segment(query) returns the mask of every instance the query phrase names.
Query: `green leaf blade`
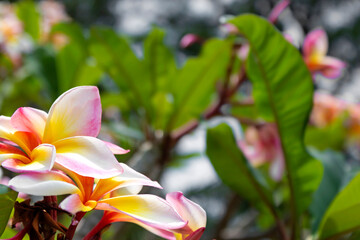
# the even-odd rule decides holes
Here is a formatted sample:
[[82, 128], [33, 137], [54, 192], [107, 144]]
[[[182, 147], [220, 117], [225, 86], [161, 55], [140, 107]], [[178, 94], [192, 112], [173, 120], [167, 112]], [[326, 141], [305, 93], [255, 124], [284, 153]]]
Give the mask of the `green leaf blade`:
[[272, 205], [271, 194], [267, 188], [264, 179], [262, 179], [260, 173], [258, 173], [256, 169], [252, 168], [251, 166], [245, 158], [238, 146], [231, 129], [227, 124], [223, 123], [207, 130], [206, 145], [206, 153], [210, 160], [218, 175], [222, 180], [222, 181], [236, 192], [242, 197], [258, 206], [262, 202], [267, 203]]
[[360, 206], [359, 202], [360, 194], [360, 174], [357, 174], [353, 179], [335, 198], [326, 212], [322, 221], [320, 225], [319, 232], [319, 239], [331, 239], [345, 234], [360, 228]]
[[282, 144], [283, 151], [286, 164], [287, 175], [292, 197], [291, 203], [293, 215], [296, 219], [307, 208], [311, 201], [311, 197], [313, 193], [317, 188], [320, 182], [322, 173], [322, 164], [316, 160], [312, 159], [306, 151], [304, 144], [304, 130], [307, 123], [312, 104], [313, 87], [311, 76], [298, 50], [288, 42], [284, 38], [268, 21], [254, 15], [243, 15], [231, 20], [230, 23], [236, 26], [249, 42], [250, 46], [250, 54], [247, 61], [247, 73], [253, 84], [254, 90], [254, 99], [260, 110], [264, 112], [264, 118], [274, 120], [277, 125]]
[[2, 235], [4, 231], [9, 220], [10, 215], [15, 203], [18, 193], [5, 186], [0, 184], [0, 236]]

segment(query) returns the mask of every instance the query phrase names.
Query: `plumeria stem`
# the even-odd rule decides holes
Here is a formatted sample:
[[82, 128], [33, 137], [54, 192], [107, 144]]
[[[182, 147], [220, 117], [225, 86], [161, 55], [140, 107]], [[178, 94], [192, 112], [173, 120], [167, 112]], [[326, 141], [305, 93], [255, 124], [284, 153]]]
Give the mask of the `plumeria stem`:
[[84, 240], [91, 240], [98, 235], [102, 233], [100, 232], [111, 224], [108, 220], [108, 218], [104, 215], [100, 221], [98, 223], [83, 239]]
[[28, 224], [26, 227], [19, 232], [13, 237], [8, 239], [9, 240], [22, 240], [29, 230], [31, 226], [31, 224]]
[[87, 213], [85, 212], [78, 212], [74, 217], [72, 220], [71, 225], [69, 227], [67, 232], [66, 233], [65, 239], [68, 240], [72, 240], [75, 233], [77, 227], [80, 221], [84, 216]]

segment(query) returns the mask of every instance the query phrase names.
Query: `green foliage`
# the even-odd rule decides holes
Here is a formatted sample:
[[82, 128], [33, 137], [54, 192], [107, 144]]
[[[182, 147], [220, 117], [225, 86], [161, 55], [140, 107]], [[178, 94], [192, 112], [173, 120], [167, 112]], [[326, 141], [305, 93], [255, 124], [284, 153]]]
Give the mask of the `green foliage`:
[[230, 23], [236, 26], [249, 42], [250, 46], [250, 52], [247, 61], [247, 72], [248, 76], [253, 83], [254, 99], [265, 119], [273, 119], [277, 125], [282, 144], [283, 151], [286, 164], [287, 176], [292, 198], [291, 206], [295, 219], [303, 212], [310, 203], [312, 194], [316, 190], [321, 179], [322, 171], [321, 163], [311, 158], [306, 151], [303, 140], [305, 127], [312, 104], [313, 87], [311, 76], [297, 49], [284, 39], [284, 37], [266, 20], [256, 16], [247, 14], [238, 17], [231, 20]]
[[16, 11], [19, 18], [22, 21], [25, 32], [27, 32], [34, 40], [38, 40], [40, 36], [40, 14], [37, 9], [37, 6], [34, 1], [30, 0], [25, 0], [17, 3], [16, 7]]
[[315, 157], [321, 161], [324, 167], [324, 172], [322, 180], [316, 192], [314, 193], [313, 200], [309, 208], [312, 215], [312, 230], [314, 233], [317, 229], [324, 214], [332, 201], [341, 188], [343, 183], [346, 172], [346, 163], [343, 155], [337, 152], [331, 151], [333, 150], [328, 150], [321, 152], [313, 148], [312, 148], [310, 152]]
[[[319, 128], [320, 127], [309, 126], [307, 127], [305, 137], [305, 141], [306, 145], [313, 146], [319, 149], [324, 150], [330, 148], [337, 150], [342, 150], [344, 146], [345, 141], [347, 132], [347, 130], [344, 126], [344, 120], [346, 116], [342, 116], [337, 119], [332, 123], [328, 126]], [[323, 140], [326, 139], [326, 141]]]
[[321, 223], [319, 230], [319, 239], [329, 239], [337, 237], [360, 228], [360, 206], [359, 202], [360, 196], [360, 174], [357, 174], [353, 179], [335, 198], [326, 212]]
[[201, 54], [195, 58], [189, 59], [177, 75], [172, 81], [172, 92], [174, 99], [174, 104], [171, 116], [166, 129], [169, 131], [181, 126], [185, 123], [198, 117], [210, 103], [213, 93], [215, 93], [215, 83], [224, 76], [229, 62], [232, 43], [231, 41], [213, 39], [208, 41], [203, 47]]
[[230, 56], [231, 42], [220, 40], [211, 40], [206, 43], [200, 56], [191, 59], [179, 70], [177, 70], [174, 58], [171, 52], [163, 43], [164, 33], [158, 29], [154, 29], [149, 35], [145, 41], [144, 46], [144, 58], [140, 59], [135, 55], [130, 46], [125, 39], [119, 36], [113, 31], [109, 29], [99, 28], [93, 28], [91, 32], [91, 40], [90, 51], [98, 63], [112, 78], [120, 89], [122, 96], [127, 98], [129, 106], [133, 109], [137, 109], [139, 114], [142, 113], [141, 109], [145, 110], [144, 114], [148, 123], [151, 123], [154, 129], [164, 129], [168, 132], [194, 119], [198, 119], [210, 103], [215, 92], [215, 82], [220, 79], [225, 73]]
[[0, 236], [2, 235], [8, 222], [11, 213], [15, 203], [18, 193], [12, 190], [4, 185], [0, 185]]
[[92, 62], [88, 58], [88, 53], [87, 42], [80, 26], [74, 23], [62, 23], [55, 25], [52, 29], [51, 34], [63, 34], [67, 37], [69, 42], [64, 46], [59, 49], [56, 55], [56, 64], [58, 79], [58, 89], [63, 92], [73, 87], [80, 85], [94, 85], [98, 83], [102, 75], [102, 71]]
[[260, 173], [249, 164], [240, 150], [235, 139], [231, 128], [226, 123], [222, 123], [217, 126], [207, 130], [207, 140], [206, 138], [207, 145], [206, 152], [217, 173], [224, 183], [230, 187], [242, 197], [249, 201], [256, 206], [259, 207], [261, 202], [265, 203], [269, 208], [269, 204], [273, 205], [272, 200], [271, 193]]
[[105, 72], [109, 74], [121, 90], [123, 96], [127, 97], [128, 103], [133, 109], [145, 109], [147, 118], [149, 120], [149, 114], [151, 111], [151, 100], [151, 82], [146, 79], [143, 74], [144, 68], [141, 60], [137, 58], [127, 41], [123, 38], [117, 35], [113, 30], [105, 28], [95, 27], [91, 29], [90, 46], [90, 51], [92, 55]]

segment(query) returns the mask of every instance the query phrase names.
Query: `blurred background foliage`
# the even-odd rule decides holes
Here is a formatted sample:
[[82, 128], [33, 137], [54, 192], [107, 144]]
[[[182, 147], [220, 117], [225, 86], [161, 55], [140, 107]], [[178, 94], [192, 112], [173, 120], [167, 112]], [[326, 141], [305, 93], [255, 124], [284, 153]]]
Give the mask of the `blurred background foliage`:
[[[323, 239], [331, 235], [331, 224], [323, 220], [324, 214], [329, 218], [338, 218], [339, 206], [349, 205], [353, 207], [356, 203], [345, 203], [342, 195], [327, 213], [326, 211], [336, 195], [346, 186], [345, 193], [357, 187], [359, 163], [358, 130], [352, 135], [345, 129], [353, 115], [345, 109], [334, 121], [326, 122], [326, 126], [307, 125], [305, 141], [312, 158], [304, 149], [302, 136], [312, 105], [313, 86], [310, 82], [297, 84], [311, 78], [299, 54], [295, 58], [288, 56], [280, 76], [270, 67], [265, 69], [265, 76], [256, 75], [259, 66], [248, 60], [248, 64], [233, 52], [245, 41], [231, 35], [222, 27], [225, 19], [245, 13], [253, 13], [266, 17], [278, 1], [262, 0], [139, 0], [36, 1], [24, 0], [20, 1], [1, 1], [1, 16], [10, 22], [0, 22], [1, 35], [0, 76], [0, 114], [9, 116], [20, 106], [30, 106], [46, 110], [61, 93], [75, 86], [84, 85], [96, 85], [100, 88], [103, 110], [103, 124], [100, 138], [116, 143], [132, 152], [118, 158], [163, 185], [164, 191], [156, 192], [163, 197], [166, 192], [181, 190], [185, 195], [201, 205], [207, 211], [208, 223], [203, 239], [247, 239], [277, 239], [276, 219], [288, 219], [306, 212], [302, 220], [304, 238], [319, 231]], [[333, 95], [351, 104], [360, 103], [359, 72], [360, 3], [355, 0], [294, 1], [280, 16], [276, 25], [281, 31], [291, 35], [296, 46], [300, 47], [306, 34], [316, 28], [321, 27], [327, 32], [329, 39], [329, 54], [345, 61], [348, 65], [343, 75], [334, 81], [319, 75], [315, 77], [315, 90]], [[235, 142], [244, 137], [243, 130], [264, 125], [265, 120], [276, 122], [281, 138], [290, 141], [282, 145], [285, 157], [291, 160], [287, 167], [289, 178], [281, 176], [282, 181], [274, 181], [268, 173], [272, 167], [268, 164], [257, 167], [251, 166]], [[102, 239], [155, 239], [156, 237], [131, 224], [114, 224]], [[268, 39], [275, 39], [276, 44], [256, 46], [265, 52], [260, 61], [271, 55], [271, 61], [282, 59], [278, 49], [296, 52], [276, 31]], [[265, 86], [254, 86], [268, 75], [282, 83], [288, 77], [288, 84], [279, 90], [271, 81], [266, 93], [256, 98], [256, 91], [261, 91]], [[189, 33], [197, 34], [202, 40], [186, 48], [180, 46], [181, 37]], [[77, 237], [85, 235], [99, 217], [99, 213], [91, 213]], [[261, 31], [256, 36], [256, 30], [239, 27], [244, 34], [254, 31], [254, 37], [246, 40], [255, 46], [261, 39]], [[224, 119], [207, 120], [220, 115], [232, 117], [228, 125], [222, 124], [215, 126]], [[245, 104], [253, 90], [255, 104]], [[269, 107], [267, 94], [274, 95], [274, 104]], [[256, 27], [271, 29], [255, 19]], [[288, 108], [297, 108], [295, 116], [288, 114]], [[317, 167], [314, 158], [322, 163], [324, 171]], [[244, 67], [254, 87], [245, 78]], [[287, 188], [288, 181], [293, 181], [294, 188]], [[297, 74], [288, 71], [298, 67]], [[288, 213], [294, 207], [301, 210]], [[341, 226], [346, 230], [355, 226]], [[270, 62], [264, 62], [264, 66], [270, 66]]]

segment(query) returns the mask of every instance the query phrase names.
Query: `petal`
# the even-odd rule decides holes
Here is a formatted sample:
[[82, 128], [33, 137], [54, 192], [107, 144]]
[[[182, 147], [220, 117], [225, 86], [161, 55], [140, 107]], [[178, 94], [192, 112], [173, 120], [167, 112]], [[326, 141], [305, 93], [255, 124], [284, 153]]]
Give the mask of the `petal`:
[[18, 109], [17, 109], [11, 118], [11, 123], [14, 128], [18, 131], [28, 132], [32, 133], [40, 139], [42, 140], [43, 135], [47, 117], [47, 113], [43, 111], [28, 107], [23, 107]]
[[166, 195], [166, 201], [168, 201], [173, 208], [177, 211], [184, 220], [188, 221], [188, 226], [194, 231], [198, 229], [206, 226], [206, 212], [197, 204], [191, 201], [185, 197], [183, 195], [181, 192], [174, 192]]
[[204, 226], [203, 228], [200, 228], [198, 229], [187, 237], [186, 236], [185, 240], [200, 240], [200, 239], [203, 234], [205, 230]]
[[88, 204], [84, 205], [80, 198], [78, 194], [72, 194], [64, 199], [60, 204], [59, 207], [75, 215], [78, 212], [87, 212], [92, 210], [96, 206], [96, 202], [94, 201], [88, 201], [92, 204]]
[[44, 142], [51, 143], [57, 140], [69, 137], [78, 136], [91, 136], [96, 137], [99, 133], [101, 125], [101, 103], [98, 88], [91, 86], [82, 86], [71, 89], [60, 96], [53, 104], [49, 111], [49, 115], [46, 124], [44, 135]]
[[11, 135], [9, 139], [10, 140], [16, 144], [24, 151], [29, 155], [31, 155], [31, 151], [35, 148], [41, 143], [37, 137], [37, 136], [29, 132], [16, 131], [16, 132]]
[[145, 194], [143, 195], [139, 195], [123, 196], [106, 199], [99, 201], [96, 209], [104, 210], [115, 211], [121, 212], [130, 216], [152, 227], [164, 229], [178, 229], [183, 227], [187, 224], [181, 218], [168, 203], [164, 200], [154, 195]]
[[73, 137], [60, 140], [54, 143], [57, 153], [56, 162], [66, 168], [80, 175], [100, 179], [113, 177], [122, 173], [122, 169], [114, 156], [103, 141], [93, 137], [80, 136], [82, 137]]
[[26, 163], [31, 161], [20, 149], [12, 145], [4, 143], [0, 143], [0, 163], [8, 159], [17, 159], [22, 161]]
[[284, 172], [285, 166], [284, 159], [281, 153], [281, 156], [276, 157], [273, 162], [272, 162], [270, 166], [269, 173], [272, 179], [278, 182], [279, 181], [282, 179]]
[[114, 154], [125, 154], [129, 152], [130, 152], [130, 150], [126, 150], [114, 144], [109, 142], [103, 141], [112, 152]]
[[320, 73], [326, 77], [329, 78], [334, 79], [340, 77], [343, 72], [344, 68], [346, 67], [346, 63], [336, 58], [332, 57], [325, 57], [322, 61], [320, 65]]
[[42, 171], [47, 171], [51, 170], [53, 166], [55, 161], [56, 151], [54, 146], [49, 144], [42, 144], [37, 147], [31, 152], [31, 162], [24, 162], [20, 160], [22, 159], [15, 159], [17, 158], [7, 160], [3, 162], [2, 166], [10, 170], [15, 172]]
[[108, 223], [121, 222], [129, 222], [134, 223], [159, 236], [165, 239], [171, 240], [175, 240], [174, 234], [170, 231], [169, 231], [163, 229], [151, 227], [142, 222], [123, 213], [119, 212], [113, 212], [105, 211], [104, 214], [103, 218], [104, 220], [105, 218]]
[[115, 177], [106, 179], [100, 179], [96, 185], [93, 194], [91, 198], [94, 199], [100, 199], [104, 195], [119, 188], [116, 192], [115, 196], [126, 195], [134, 195], [139, 193], [142, 188], [128, 188], [131, 186], [150, 186], [159, 188], [163, 188], [158, 184], [158, 182], [150, 180], [149, 178], [126, 165], [127, 164], [119, 163], [123, 170], [123, 173]]
[[307, 58], [317, 56], [322, 57], [326, 55], [328, 48], [328, 41], [327, 36], [325, 31], [321, 29], [317, 29], [312, 31], [306, 36], [303, 46], [303, 51], [305, 58]]
[[76, 187], [71, 179], [65, 175], [59, 172], [52, 171], [45, 173], [28, 173], [17, 176], [11, 179], [9, 183], [9, 187], [10, 187], [16, 191], [25, 193], [33, 195], [44, 196], [60, 195], [65, 194], [76, 193], [80, 190]]
[[13, 127], [11, 123], [11, 118], [9, 117], [4, 116], [0, 116], [0, 138], [8, 139], [11, 134], [16, 131]]
[[277, 20], [280, 15], [284, 10], [290, 3], [290, 0], [283, 0], [276, 4], [276, 5], [272, 10], [270, 13], [268, 18], [270, 22], [274, 24]]

